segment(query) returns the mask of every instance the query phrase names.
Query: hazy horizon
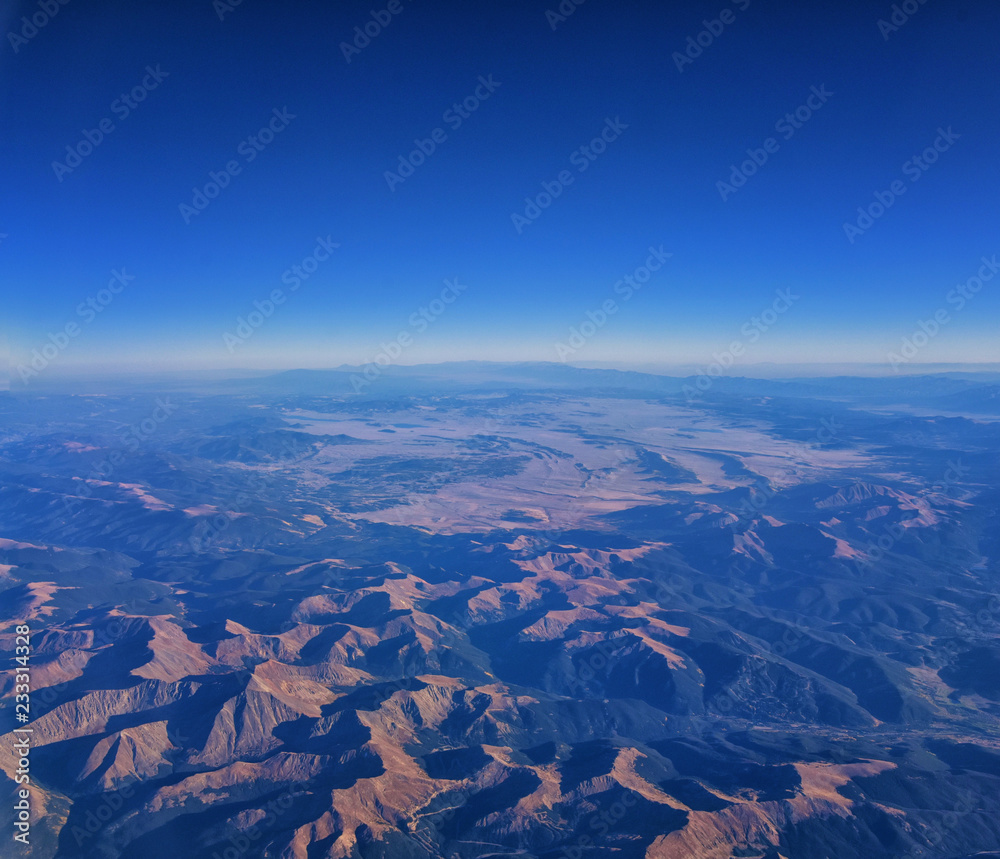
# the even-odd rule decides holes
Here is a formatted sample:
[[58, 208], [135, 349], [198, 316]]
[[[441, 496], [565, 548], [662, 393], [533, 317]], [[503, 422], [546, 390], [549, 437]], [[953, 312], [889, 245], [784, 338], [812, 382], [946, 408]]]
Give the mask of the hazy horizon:
[[169, 7], [69, 3], [39, 29], [25, 20], [34, 6], [9, 2], [0, 8], [10, 44], [0, 58], [8, 130], [1, 170], [9, 195], [0, 223], [0, 274], [11, 287], [4, 313], [13, 371], [32, 384], [31, 361], [46, 368], [116, 364], [157, 369], [364, 365], [403, 340], [396, 363], [464, 360], [705, 364], [736, 346], [735, 364], [849, 362], [897, 364], [1000, 361], [996, 338], [995, 150], [1000, 59], [993, 49], [1000, 11], [986, 2], [925, 6], [893, 25], [891, 4], [851, 3], [814, 7], [743, 0], [669, 8], [651, 4], [563, 4], [572, 14], [525, 0], [490, 8], [400, 3], [394, 14], [363, 4], [301, 4], [280, 13], [262, 5], [185, 0]]
[[380, 373], [396, 371], [401, 373], [422, 368], [453, 367], [456, 372], [476, 366], [485, 367], [549, 366], [580, 370], [603, 370], [640, 373], [675, 378], [687, 378], [704, 375], [761, 380], [788, 380], [831, 377], [886, 378], [956, 374], [967, 375], [1000, 376], [1000, 362], [966, 362], [902, 365], [897, 372], [887, 364], [862, 362], [794, 363], [765, 362], [741, 364], [716, 373], [717, 363], [702, 364], [686, 363], [671, 364], [616, 362], [487, 361], [472, 359], [433, 362], [395, 362], [383, 366], [374, 361], [360, 364], [345, 363], [332, 366], [290, 366], [214, 368], [148, 368], [108, 364], [92, 365], [74, 365], [47, 368], [44, 379], [26, 384], [19, 379], [15, 370], [9, 377], [11, 390], [28, 391], [34, 384], [75, 380], [132, 380], [139, 384], [146, 380], [194, 379], [205, 378], [220, 380], [263, 377], [296, 372], [358, 372], [367, 367], [378, 367]]

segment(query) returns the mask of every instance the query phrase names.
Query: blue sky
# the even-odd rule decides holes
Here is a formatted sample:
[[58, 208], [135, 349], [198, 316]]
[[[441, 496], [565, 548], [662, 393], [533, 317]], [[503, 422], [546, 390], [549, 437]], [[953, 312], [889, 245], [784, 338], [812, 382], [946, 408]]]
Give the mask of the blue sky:
[[[49, 18], [37, 1], [1, 6], [0, 86], [5, 124], [0, 153], [0, 261], [6, 329], [17, 365], [73, 324], [78, 332], [48, 349], [47, 367], [257, 368], [320, 367], [369, 361], [402, 333], [411, 335], [398, 360], [560, 360], [558, 345], [586, 327], [570, 362], [707, 363], [745, 336], [746, 325], [787, 290], [797, 297], [735, 362], [886, 361], [942, 310], [948, 317], [919, 349], [919, 361], [997, 361], [998, 277], [961, 302], [950, 291], [977, 275], [1000, 248], [997, 226], [1000, 9], [985, 0], [928, 0], [891, 32], [891, 3], [803, 4], [757, 0], [676, 4], [585, 1], [557, 21], [557, 2], [462, 3], [413, 1], [274, 4], [178, 0], [142, 3], [71, 0]], [[643, 265], [652, 246], [673, 254], [627, 301], [615, 285]], [[843, 229], [895, 182], [904, 192], [862, 231]], [[193, 215], [195, 195], [230, 165], [238, 168], [204, 209]], [[339, 245], [292, 291], [292, 266], [310, 266], [319, 239]], [[122, 269], [133, 277], [94, 314], [84, 307]], [[453, 278], [465, 287], [455, 301], [413, 323]], [[417, 146], [434, 147], [401, 183], [388, 176]], [[282, 300], [257, 326], [238, 328], [276, 289]], [[544, 182], [559, 195], [525, 225], [528, 199], [545, 192]], [[374, 35], [356, 51], [343, 49], [366, 24]], [[740, 188], [731, 174], [755, 153], [765, 164], [750, 164]], [[701, 54], [677, 58], [701, 32]], [[911, 161], [937, 142], [933, 164]], [[609, 298], [617, 310], [591, 328]], [[122, 101], [136, 87], [143, 101]]]

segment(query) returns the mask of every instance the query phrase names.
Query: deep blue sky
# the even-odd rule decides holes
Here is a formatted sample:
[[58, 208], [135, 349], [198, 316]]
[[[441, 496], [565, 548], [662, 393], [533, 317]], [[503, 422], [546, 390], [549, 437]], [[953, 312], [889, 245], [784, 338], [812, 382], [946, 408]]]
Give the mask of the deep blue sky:
[[[0, 67], [2, 105], [0, 259], [5, 321], [16, 366], [71, 321], [81, 329], [50, 366], [313, 367], [366, 362], [403, 330], [413, 338], [397, 360], [405, 363], [466, 358], [558, 360], [557, 345], [610, 297], [621, 309], [568, 360], [708, 363], [735, 339], [747, 345], [738, 366], [761, 361], [883, 361], [941, 308], [949, 318], [914, 361], [997, 361], [1000, 276], [959, 310], [947, 292], [977, 273], [983, 256], [999, 254], [1000, 7], [988, 0], [929, 0], [886, 41], [876, 22], [892, 13], [892, 3], [695, 2], [679, 4], [587, 0], [553, 31], [545, 15], [555, 1], [484, 3], [401, 0], [403, 11], [348, 64], [339, 46], [387, 2], [279, 3], [245, 0], [220, 20], [211, 0], [71, 1], [15, 52], [9, 36], [40, 8], [37, 1], [4, 6]], [[288, 300], [250, 338], [228, 350], [223, 335], [276, 287]], [[575, 177], [549, 209], [519, 235], [510, 217], [564, 169]], [[188, 225], [177, 207], [234, 158], [243, 171]], [[716, 184], [770, 136], [780, 147], [745, 185], [724, 202]], [[405, 182], [390, 190], [383, 174], [439, 126], [448, 138]], [[898, 179], [907, 193], [851, 243], [842, 226]], [[613, 286], [661, 245], [673, 255], [643, 290], [624, 303]], [[73, 172], [58, 179], [52, 165], [106, 116], [116, 127]], [[341, 246], [296, 293], [280, 280], [327, 235]], [[732, 23], [681, 73], [671, 56], [726, 8]], [[278, 108], [296, 117], [250, 164], [237, 150]], [[501, 86], [455, 131], [442, 115], [489, 74]], [[608, 117], [629, 126], [583, 174], [570, 154], [602, 131]], [[823, 85], [834, 95], [787, 141], [774, 124]], [[76, 309], [123, 267], [134, 279], [91, 323]], [[961, 135], [916, 182], [902, 165], [936, 140], [939, 126]], [[111, 104], [157, 65], [168, 75], [126, 119]], [[751, 341], [744, 326], [772, 303], [779, 288], [801, 297], [766, 332]], [[410, 320], [456, 276], [466, 291], [424, 330]]]

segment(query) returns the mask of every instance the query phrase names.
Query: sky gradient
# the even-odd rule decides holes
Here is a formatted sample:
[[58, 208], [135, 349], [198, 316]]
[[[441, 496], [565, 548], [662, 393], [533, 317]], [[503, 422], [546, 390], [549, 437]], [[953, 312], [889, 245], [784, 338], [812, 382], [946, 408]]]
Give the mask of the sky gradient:
[[[745, 0], [679, 4], [611, 2], [555, 3], [367, 2], [275, 4], [181, 0], [135, 3], [70, 0], [50, 18], [37, 1], [1, 5], [0, 88], [5, 123], [0, 152], [0, 261], [6, 330], [15, 371], [38, 350], [45, 373], [75, 368], [208, 369], [322, 367], [369, 362], [401, 341], [399, 364], [468, 359], [708, 364], [735, 350], [732, 372], [763, 362], [891, 362], [913, 346], [910, 362], [998, 362], [997, 198], [1000, 7], [985, 0], [926, 0], [904, 21], [889, 3], [802, 4]], [[640, 289], [625, 288], [648, 261], [668, 255]], [[555, 198], [535, 215], [527, 201], [546, 192]]]

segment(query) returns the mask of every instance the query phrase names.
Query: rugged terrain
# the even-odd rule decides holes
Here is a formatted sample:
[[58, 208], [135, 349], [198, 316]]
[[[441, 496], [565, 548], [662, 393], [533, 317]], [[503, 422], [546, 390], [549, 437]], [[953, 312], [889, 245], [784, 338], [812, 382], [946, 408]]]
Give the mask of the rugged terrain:
[[[692, 398], [690, 380], [530, 366], [386, 374], [361, 397], [348, 393], [349, 373], [298, 374], [139, 395], [119, 390], [0, 394], [0, 639], [12, 666], [16, 621], [32, 628], [33, 857], [477, 857], [484, 856], [816, 859], [987, 856], [1000, 848], [1000, 461], [1000, 423], [992, 378], [763, 382], [724, 379]], [[6, 672], [3, 731], [13, 728], [13, 673]], [[10, 787], [16, 760], [0, 759]]]

